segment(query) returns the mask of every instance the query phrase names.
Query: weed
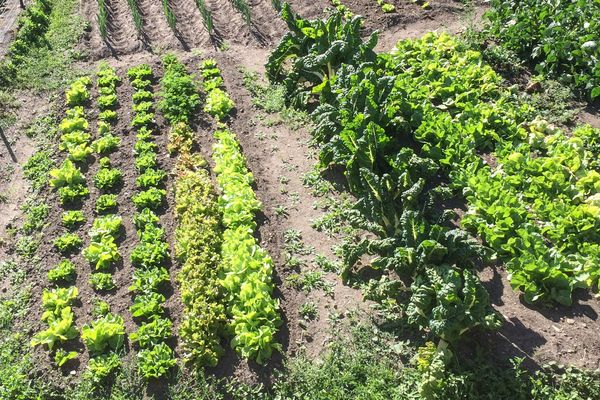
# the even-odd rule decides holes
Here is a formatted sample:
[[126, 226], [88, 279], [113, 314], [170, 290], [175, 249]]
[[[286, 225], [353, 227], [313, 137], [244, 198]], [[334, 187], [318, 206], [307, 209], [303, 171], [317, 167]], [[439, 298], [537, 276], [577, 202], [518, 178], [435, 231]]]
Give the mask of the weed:
[[21, 229], [23, 233], [27, 235], [32, 233], [36, 231], [41, 231], [46, 224], [46, 220], [48, 216], [50, 207], [44, 203], [39, 203], [34, 200], [30, 198], [26, 201], [22, 207], [22, 210], [25, 214], [25, 220]]
[[25, 132], [27, 137], [45, 143], [50, 140], [56, 138], [58, 131], [57, 126], [58, 126], [56, 117], [52, 114], [48, 114], [40, 117], [35, 118], [28, 126]]
[[320, 197], [325, 196], [333, 191], [333, 187], [330, 182], [323, 179], [318, 169], [315, 168], [308, 172], [302, 175], [302, 182], [305, 187], [311, 189], [312, 196]]
[[41, 150], [34, 154], [23, 167], [25, 177], [30, 181], [32, 188], [36, 191], [38, 191], [46, 185], [48, 180], [48, 173], [54, 165], [54, 161], [51, 159], [48, 151]]
[[284, 123], [288, 125], [292, 130], [296, 130], [302, 127], [310, 124], [310, 119], [306, 113], [286, 106], [285, 101], [285, 88], [280, 85], [267, 85], [260, 82], [260, 77], [258, 73], [246, 70], [243, 70], [243, 85], [251, 92], [253, 99], [253, 104], [258, 108], [269, 114], [277, 114], [265, 122], [267, 126], [275, 126]]
[[280, 217], [285, 217], [289, 216], [289, 211], [286, 205], [277, 205], [274, 209], [275, 214]]
[[326, 213], [312, 221], [311, 226], [315, 230], [326, 233], [331, 236], [342, 233], [348, 235], [352, 234], [354, 230], [347, 222], [351, 216], [354, 217], [352, 213], [353, 206], [349, 198], [337, 199], [329, 197], [324, 200], [319, 206], [326, 211]]
[[317, 318], [318, 314], [318, 310], [316, 304], [313, 302], [308, 301], [310, 302], [303, 303], [300, 308], [299, 311], [299, 315], [304, 319], [308, 321], [311, 321]]
[[26, 89], [31, 88], [39, 90], [51, 90], [61, 88], [73, 79], [75, 72], [72, 66], [74, 62], [82, 58], [80, 53], [76, 50], [76, 44], [88, 26], [86, 20], [78, 14], [79, 10], [79, 2], [74, 0], [55, 0], [50, 17], [50, 24], [46, 35], [47, 45], [31, 48], [24, 61], [17, 73], [16, 85]]
[[290, 204], [290, 205], [292, 208], [296, 208], [300, 202], [300, 197], [299, 193], [295, 192], [289, 194]]
[[286, 256], [285, 265], [288, 267], [292, 269], [296, 269], [303, 265], [304, 265], [304, 263], [301, 259], [296, 256], [286, 252]]
[[339, 274], [341, 270], [341, 263], [338, 261], [334, 261], [321, 254], [316, 254], [314, 258], [314, 262], [319, 268], [325, 272], [331, 272]]
[[224, 52], [230, 49], [230, 44], [228, 42], [224, 41], [223, 41], [221, 42], [220, 43], [218, 49], [223, 52]]
[[305, 245], [302, 240], [302, 234], [299, 230], [293, 229], [289, 229], [284, 232], [284, 241], [285, 243], [284, 248], [288, 253], [298, 255], [311, 255], [314, 251], [314, 247]]
[[16, 253], [20, 256], [26, 258], [30, 258], [34, 256], [38, 248], [39, 244], [39, 239], [32, 236], [22, 236], [18, 238], [15, 247]]
[[542, 80], [539, 84], [541, 88], [540, 92], [535, 92], [531, 94], [524, 94], [524, 101], [530, 105], [534, 111], [535, 115], [532, 115], [532, 119], [538, 116], [553, 124], [562, 125], [567, 125], [572, 124], [583, 106], [577, 102], [575, 95], [571, 89], [557, 81], [551, 80]]

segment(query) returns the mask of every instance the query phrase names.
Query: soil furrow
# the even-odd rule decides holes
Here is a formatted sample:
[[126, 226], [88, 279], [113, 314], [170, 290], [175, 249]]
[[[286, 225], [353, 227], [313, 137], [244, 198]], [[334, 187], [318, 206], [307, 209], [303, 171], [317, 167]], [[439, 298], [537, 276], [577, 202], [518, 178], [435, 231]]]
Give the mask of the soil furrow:
[[126, 0], [107, 0], [109, 10], [108, 31], [108, 44], [115, 53], [120, 54], [136, 51], [141, 49], [142, 43], [136, 30], [135, 23], [130, 9]]
[[176, 36], [168, 24], [162, 5], [162, 1], [158, 0], [138, 0], [138, 6], [142, 15], [143, 23], [143, 27], [146, 43], [155, 52], [165, 49], [182, 48], [187, 50], [187, 45], [183, 42], [182, 38]]
[[239, 43], [247, 45], [253, 42], [253, 36], [250, 27], [247, 25], [239, 11], [234, 8], [229, 0], [206, 0], [207, 7], [212, 11], [214, 28], [216, 37], [225, 43], [232, 42]]
[[173, 10], [177, 19], [177, 28], [184, 42], [191, 48], [210, 45], [213, 40], [204, 25], [201, 14], [194, 0], [173, 0]]

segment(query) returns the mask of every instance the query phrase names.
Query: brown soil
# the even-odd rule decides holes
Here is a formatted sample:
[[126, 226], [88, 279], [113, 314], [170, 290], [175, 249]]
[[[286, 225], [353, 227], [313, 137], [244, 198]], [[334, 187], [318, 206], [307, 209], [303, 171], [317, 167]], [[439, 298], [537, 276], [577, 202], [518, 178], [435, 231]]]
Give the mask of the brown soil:
[[521, 301], [519, 294], [510, 287], [506, 271], [494, 268], [487, 268], [479, 275], [491, 296], [492, 304], [503, 316], [506, 322], [498, 332], [487, 334], [475, 339], [485, 346], [498, 361], [502, 362], [512, 357], [524, 357], [526, 366], [534, 369], [537, 365], [554, 361], [560, 364], [596, 369], [600, 367], [600, 320], [597, 315], [600, 310], [600, 300], [586, 291], [575, 292], [574, 304], [570, 307], [559, 306], [548, 308], [541, 306], [531, 306]]
[[128, 54], [137, 54], [142, 48], [156, 54], [169, 50], [181, 50], [185, 51], [227, 47], [233, 44], [264, 48], [273, 44], [284, 33], [284, 24], [277, 16], [269, 1], [263, 0], [250, 1], [252, 20], [248, 26], [240, 12], [235, 9], [229, 0], [206, 0], [206, 6], [212, 13], [214, 29], [210, 35], [203, 24], [203, 20], [194, 0], [171, 0], [171, 5], [177, 21], [174, 31], [168, 24], [161, 1], [139, 0], [138, 4], [142, 15], [143, 27], [141, 35], [137, 31], [126, 0], [108, 0], [109, 16], [107, 40], [101, 38], [96, 17], [98, 11], [96, 2], [90, 2], [83, 7], [83, 11], [88, 20], [92, 21], [92, 29], [86, 40], [86, 47], [91, 50], [95, 59], [111, 56], [117, 57]]
[[45, 115], [48, 111], [49, 105], [46, 98], [41, 96], [34, 96], [29, 93], [17, 93], [15, 97], [18, 107], [14, 112], [14, 117], [17, 122], [7, 128], [0, 125], [0, 172], [0, 192], [3, 198], [0, 202], [0, 255], [5, 242], [10, 236], [8, 230], [19, 226], [21, 214], [20, 208], [28, 195], [29, 188], [21, 167], [36, 152], [35, 143], [23, 133], [31, 121], [38, 117]]

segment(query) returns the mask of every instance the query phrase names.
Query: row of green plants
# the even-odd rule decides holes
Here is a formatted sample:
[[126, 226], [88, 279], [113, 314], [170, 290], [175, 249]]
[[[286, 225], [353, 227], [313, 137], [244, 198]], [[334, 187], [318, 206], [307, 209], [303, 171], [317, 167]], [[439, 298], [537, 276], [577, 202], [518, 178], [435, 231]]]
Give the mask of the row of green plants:
[[162, 5], [165, 16], [169, 25], [172, 30], [176, 29], [177, 20], [172, 8], [171, 1], [169, 0], [162, 0]]
[[[453, 196], [452, 190], [441, 178], [441, 167], [435, 160], [419, 153], [418, 146], [411, 146], [408, 140], [413, 126], [419, 126], [413, 118], [423, 115], [418, 108], [422, 102], [412, 104], [393, 94], [394, 88], [403, 89], [394, 76], [386, 76], [386, 55], [380, 56], [381, 64], [372, 49], [376, 43], [376, 35], [362, 41], [360, 34], [360, 20], [343, 21], [341, 13], [332, 14], [327, 21], [306, 21], [294, 14], [289, 5], [285, 3], [282, 14], [291, 31], [272, 54], [267, 65], [267, 71], [272, 82], [284, 82], [288, 103], [300, 106], [311, 103], [315, 93], [320, 93], [320, 104], [312, 114], [316, 124], [312, 137], [321, 146], [320, 165], [324, 168], [337, 165], [343, 167], [350, 191], [357, 197], [351, 222], [355, 227], [373, 234], [356, 241], [346, 241], [341, 248], [344, 264], [342, 278], [347, 281], [357, 273], [356, 267], [365, 256], [371, 257], [370, 267], [386, 273], [394, 271], [411, 283], [409, 287], [396, 280], [381, 291], [366, 297], [393, 304], [392, 310], [404, 316], [406, 322], [441, 340], [439, 357], [445, 358], [447, 342], [454, 342], [473, 328], [495, 329], [502, 321], [491, 307], [489, 295], [475, 274], [474, 267], [479, 263], [489, 259], [489, 252], [474, 238], [452, 224], [453, 214], [442, 205]], [[325, 30], [323, 36], [312, 38], [305, 35], [309, 27]], [[327, 49], [326, 57], [322, 57], [322, 49]], [[310, 87], [301, 82], [312, 82]]]
[[[598, 281], [598, 270], [595, 266], [598, 259], [597, 208], [598, 187], [596, 183], [598, 174], [596, 138], [599, 132], [589, 127], [581, 127], [569, 135], [538, 119], [530, 119], [535, 112], [517, 101], [511, 92], [503, 89], [500, 78], [487, 66], [481, 65], [481, 55], [466, 48], [450, 37], [429, 35], [418, 41], [401, 43], [386, 66], [405, 79], [404, 88], [408, 88], [414, 103], [429, 97], [432, 104], [426, 108], [419, 126], [414, 132], [414, 139], [423, 144], [422, 153], [441, 163], [453, 186], [463, 194], [470, 206], [461, 224], [483, 238], [507, 264], [513, 288], [522, 290], [526, 302], [554, 302], [570, 306], [574, 288], [594, 288]], [[479, 154], [488, 151], [496, 165], [491, 166], [483, 162]], [[437, 100], [453, 107], [441, 111], [434, 105]], [[457, 86], [450, 91], [442, 84], [450, 78]], [[441, 76], [427, 72], [444, 66]], [[414, 84], [431, 88], [427, 94]], [[457, 101], [462, 96], [469, 96], [469, 102]], [[415, 62], [428, 53], [429, 60]]]
[[205, 27], [209, 34], [212, 34], [214, 29], [212, 14], [211, 10], [207, 8], [206, 1], [204, 0], [195, 0], [196, 5], [201, 15], [203, 23]]
[[172, 321], [168, 318], [164, 304], [166, 300], [164, 293], [170, 279], [168, 268], [170, 262], [169, 249], [165, 231], [162, 227], [157, 213], [165, 204], [166, 198], [165, 181], [167, 176], [165, 171], [161, 169], [158, 160], [158, 147], [153, 138], [156, 123], [154, 113], [153, 72], [150, 66], [143, 64], [128, 70], [127, 74], [135, 91], [133, 95], [133, 114], [132, 125], [136, 132], [137, 141], [134, 147], [135, 164], [139, 174], [136, 182], [139, 192], [131, 198], [138, 211], [134, 217], [134, 221], [139, 241], [138, 245], [131, 252], [131, 262], [135, 270], [130, 290], [134, 295], [130, 310], [135, 320], [141, 322], [138, 330], [130, 335], [131, 340], [138, 348], [138, 368], [141, 375], [147, 379], [163, 377], [177, 363], [169, 343], [173, 335]]
[[[302, 21], [286, 4], [281, 12], [291, 31], [270, 57], [267, 69], [272, 82], [284, 82], [288, 103], [298, 106], [312, 103], [319, 94], [319, 104], [312, 115], [315, 121], [314, 140], [321, 145], [320, 162], [322, 167], [343, 166], [351, 191], [358, 197], [352, 224], [377, 236], [343, 244], [345, 280], [356, 273], [356, 264], [364, 255], [372, 256], [371, 267], [385, 271], [393, 270], [412, 279], [412, 286], [403, 288], [400, 282], [388, 285], [383, 297], [401, 301], [399, 307], [408, 322], [450, 343], [474, 327], [495, 328], [502, 322], [490, 306], [489, 296], [472, 270], [475, 266], [490, 263], [497, 254], [506, 263], [513, 287], [523, 290], [525, 301], [571, 303], [573, 289], [580, 287], [594, 288], [597, 283], [597, 187], [597, 131], [585, 126], [575, 131], [572, 138], [543, 122], [530, 119], [534, 112], [502, 85], [502, 79], [482, 61], [480, 52], [471, 51], [448, 35], [426, 34], [422, 39], [401, 41], [392, 52], [374, 55], [375, 35], [363, 42], [352, 21], [344, 23], [339, 13], [324, 21]], [[461, 219], [450, 205], [466, 199], [470, 209], [462, 220], [463, 229], [456, 229], [454, 221]], [[324, 30], [323, 36], [311, 37], [309, 27]], [[482, 236], [487, 247], [482, 246], [467, 230]], [[372, 293], [368, 296], [381, 299], [381, 293]]]
[[200, 103], [200, 98], [196, 84], [184, 65], [175, 56], [167, 55], [163, 60], [165, 72], [161, 82], [161, 87], [159, 108], [170, 125], [168, 150], [177, 160], [175, 171], [175, 213], [177, 220], [177, 227], [175, 233], [175, 255], [181, 267], [178, 277], [184, 309], [179, 328], [184, 360], [196, 366], [215, 366], [224, 351], [221, 345], [221, 338], [225, 330], [226, 318], [220, 287], [218, 283], [221, 238], [220, 215], [216, 200], [216, 196], [205, 161], [197, 152], [197, 144], [194, 139], [194, 133], [190, 126]]
[[62, 137], [58, 149], [67, 153], [67, 158], [60, 167], [49, 171], [49, 186], [57, 191], [62, 206], [72, 208], [63, 212], [62, 222], [67, 231], [55, 239], [53, 243], [55, 248], [64, 259], [47, 272], [48, 279], [55, 287], [49, 290], [45, 288], [42, 295], [42, 307], [44, 311], [42, 319], [49, 327], [35, 335], [31, 342], [32, 346], [43, 345], [53, 354], [55, 364], [60, 367], [70, 360], [77, 357], [77, 352], [66, 350], [68, 342], [79, 337], [79, 332], [75, 325], [75, 317], [71, 307], [78, 297], [78, 290], [74, 283], [76, 275], [76, 265], [68, 258], [79, 251], [83, 243], [82, 239], [75, 231], [79, 225], [85, 222], [85, 217], [81, 209], [83, 199], [89, 195], [89, 190], [80, 166], [86, 165], [91, 152], [90, 144], [89, 124], [85, 116], [84, 107], [90, 98], [89, 88], [91, 81], [87, 76], [74, 81], [65, 94], [67, 107], [66, 115], [58, 126]]
[[486, 14], [486, 33], [500, 45], [516, 53], [524, 60], [532, 65], [536, 73], [556, 79], [565, 84], [577, 88], [587, 97], [593, 99], [600, 97], [600, 2], [593, 0], [492, 0], [490, 9]]
[[8, 50], [6, 55], [0, 63], [0, 83], [6, 84], [15, 78], [18, 68], [24, 61], [24, 57], [29, 53], [31, 48], [45, 44], [45, 35], [48, 29], [50, 22], [49, 15], [52, 9], [52, 4], [51, 0], [33, 0], [27, 7], [20, 17], [17, 23], [16, 35]]
[[249, 27], [252, 23], [252, 19], [251, 10], [247, 0], [229, 0], [234, 8], [241, 14], [245, 22]]
[[106, 0], [98, 0], [98, 7], [97, 20], [100, 33], [102, 39], [106, 40], [108, 32], [108, 24], [109, 14], [107, 2]]
[[122, 218], [117, 214], [118, 208], [117, 195], [123, 183], [123, 174], [121, 170], [112, 166], [109, 156], [118, 149], [121, 139], [112, 133], [117, 120], [117, 110], [118, 106], [117, 87], [121, 81], [115, 70], [107, 65], [102, 65], [97, 72], [97, 80], [98, 96], [96, 100], [98, 110], [97, 137], [91, 146], [99, 157], [99, 167], [93, 179], [99, 194], [96, 200], [94, 211], [96, 215], [89, 233], [90, 242], [83, 252], [85, 258], [92, 267], [89, 283], [95, 291], [104, 292], [116, 289], [112, 274], [116, 265], [122, 259], [117, 244], [122, 236]]
[[[220, 283], [225, 290], [226, 310], [229, 320], [228, 325], [233, 337], [230, 345], [245, 358], [253, 358], [259, 363], [265, 363], [271, 356], [273, 351], [282, 349], [274, 338], [282, 321], [279, 312], [279, 302], [272, 297], [273, 285], [272, 281], [273, 261], [266, 251], [258, 244], [254, 235], [256, 228], [255, 215], [262, 207], [252, 188], [253, 176], [248, 169], [235, 135], [224, 124], [214, 134], [216, 141], [213, 147], [214, 170], [220, 191], [218, 206], [221, 212], [224, 229], [221, 247], [220, 275]], [[220, 72], [214, 60], [207, 60], [202, 63], [200, 70], [206, 95], [205, 111], [219, 121], [225, 120], [234, 107], [234, 103], [221, 87], [223, 82]]]

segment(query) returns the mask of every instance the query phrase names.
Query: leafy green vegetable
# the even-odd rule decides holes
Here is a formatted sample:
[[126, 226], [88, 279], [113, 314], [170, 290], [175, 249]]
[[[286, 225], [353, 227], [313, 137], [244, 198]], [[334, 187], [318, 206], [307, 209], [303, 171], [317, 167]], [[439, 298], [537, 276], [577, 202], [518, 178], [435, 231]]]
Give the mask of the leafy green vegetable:
[[163, 305], [166, 300], [164, 295], [154, 292], [149, 292], [147, 293], [139, 294], [134, 298], [134, 302], [130, 309], [133, 317], [148, 319], [156, 318], [164, 313]]
[[116, 286], [112, 278], [112, 275], [109, 273], [96, 272], [96, 273], [91, 274], [89, 282], [93, 289], [97, 291], [107, 291], [112, 290], [116, 288]]
[[373, 49], [377, 41], [377, 33], [372, 34], [367, 41], [363, 42], [361, 32], [362, 20], [360, 16], [354, 16], [349, 22], [345, 22], [343, 13], [338, 11], [331, 14], [326, 21], [318, 20], [309, 21], [301, 18], [292, 11], [289, 4], [284, 3], [281, 14], [288, 27], [289, 31], [281, 40], [276, 49], [272, 52], [266, 65], [267, 74], [270, 80], [283, 83], [286, 89], [286, 96], [289, 103], [301, 107], [307, 105], [312, 93], [324, 85], [337, 74], [337, 69], [344, 64], [353, 65], [367, 61], [374, 61], [376, 57]]
[[55, 364], [59, 367], [61, 367], [70, 360], [75, 359], [77, 358], [78, 354], [77, 352], [73, 351], [68, 352], [63, 349], [57, 349], [54, 356], [54, 360]]
[[152, 187], [158, 187], [166, 179], [167, 175], [165, 171], [161, 169], [148, 168], [136, 178], [136, 185], [140, 188], [146, 189]]
[[105, 353], [110, 350], [117, 351], [123, 346], [125, 338], [125, 331], [123, 318], [109, 313], [109, 314], [97, 319], [90, 324], [83, 325], [81, 336], [84, 343], [92, 355], [99, 355]]
[[158, 268], [148, 269], [147, 270], [139, 269], [134, 272], [133, 281], [132, 285], [129, 288], [130, 291], [139, 293], [152, 292], [158, 292], [162, 285], [170, 280], [169, 272], [163, 267]]
[[223, 352], [220, 342], [220, 335], [224, 331], [226, 319], [225, 308], [222, 303], [218, 277], [222, 267], [219, 262], [220, 257], [219, 252], [222, 239], [220, 227], [220, 217], [216, 194], [212, 185], [210, 176], [206, 170], [200, 167], [205, 164], [202, 160], [188, 164], [181, 158], [177, 167], [179, 172], [175, 185], [175, 208], [178, 224], [175, 234], [175, 253], [182, 266], [178, 278], [181, 289], [181, 297], [184, 309], [179, 331], [184, 352], [183, 356], [185, 360], [199, 366], [215, 366]]
[[164, 265], [168, 257], [168, 253], [169, 247], [168, 243], [158, 240], [153, 241], [143, 241], [132, 250], [131, 257], [132, 264], [137, 268], [150, 269], [159, 268]]
[[76, 272], [76, 268], [74, 264], [69, 260], [62, 260], [57, 266], [52, 269], [48, 271], [48, 280], [54, 283], [63, 282], [73, 282]]
[[166, 190], [162, 189], [154, 188], [150, 188], [146, 190], [139, 193], [133, 197], [133, 202], [138, 209], [150, 208], [155, 210], [161, 207], [165, 199], [166, 195]]
[[119, 357], [116, 353], [112, 352], [107, 354], [98, 355], [89, 359], [88, 368], [86, 372], [86, 376], [89, 376], [92, 381], [97, 384], [103, 384], [106, 380], [109, 377], [113, 374], [120, 368], [121, 364]]
[[502, 46], [514, 51], [524, 59], [533, 63], [536, 73], [557, 77], [562, 82], [579, 88], [593, 99], [600, 96], [600, 33], [600, 5], [597, 1], [575, 0], [542, 1], [532, 0], [519, 1], [493, 0], [490, 9], [486, 15], [488, 32], [499, 39]]
[[278, 301], [271, 296], [273, 288], [272, 279], [273, 263], [269, 255], [257, 244], [253, 234], [256, 225], [253, 214], [261, 208], [251, 186], [252, 175], [247, 168], [235, 136], [226, 129], [215, 133], [216, 142], [213, 147], [213, 155], [217, 180], [222, 192], [218, 203], [223, 215], [223, 222], [226, 228], [224, 232], [221, 253], [220, 283], [225, 290], [228, 303], [227, 311], [231, 318], [230, 328], [234, 334], [231, 344], [244, 358], [255, 358], [257, 362], [263, 363], [270, 358], [273, 350], [279, 350], [280, 346], [274, 339], [277, 328], [281, 323]]
[[121, 170], [114, 168], [100, 168], [94, 178], [94, 182], [97, 187], [102, 190], [108, 190], [113, 189], [122, 182], [122, 174]]
[[111, 265], [119, 260], [120, 256], [117, 245], [115, 243], [113, 237], [104, 237], [99, 241], [92, 241], [88, 247], [84, 251], [84, 256], [88, 262], [94, 265], [95, 270], [105, 270], [109, 269]]
[[108, 215], [104, 216], [101, 216], [95, 219], [89, 232], [89, 235], [92, 241], [99, 241], [105, 239], [116, 239], [119, 235], [121, 231], [122, 227], [122, 217], [115, 215]]
[[138, 364], [140, 373], [147, 379], [152, 378], [159, 378], [165, 375], [176, 363], [173, 352], [169, 346], [163, 342], [157, 345], [156, 345], [149, 349], [144, 349], [138, 353]]
[[85, 216], [81, 210], [70, 210], [64, 212], [62, 216], [62, 224], [66, 227], [72, 229], [79, 225], [83, 224], [85, 221]]
[[121, 142], [121, 138], [110, 133], [107, 133], [102, 136], [94, 141], [91, 146], [94, 151], [99, 154], [108, 154], [116, 150], [119, 146]]
[[70, 307], [65, 307], [60, 310], [60, 314], [57, 316], [52, 315], [46, 320], [49, 326], [47, 329], [36, 334], [31, 341], [31, 346], [43, 345], [47, 345], [48, 349], [52, 350], [57, 343], [62, 343], [75, 338], [79, 335], [73, 323], [74, 317]]
[[110, 212], [114, 212], [118, 206], [117, 195], [113, 194], [104, 194], [100, 196], [96, 201], [95, 212], [99, 214]]
[[169, 339], [172, 335], [172, 323], [170, 320], [163, 318], [156, 318], [150, 322], [142, 324], [137, 331], [131, 334], [130, 337], [131, 341], [137, 344], [142, 348], [151, 348]]
[[63, 254], [67, 254], [75, 251], [80, 248], [83, 242], [81, 238], [77, 234], [73, 233], [65, 233], [53, 241], [54, 246]]
[[184, 65], [180, 63], [174, 55], [166, 55], [163, 59], [163, 64], [165, 68], [165, 73], [161, 81], [161, 87], [159, 108], [170, 123], [182, 122], [189, 123], [200, 102], [200, 98], [192, 78], [187, 72]]
[[91, 84], [91, 81], [89, 77], [82, 77], [71, 84], [70, 88], [66, 92], [66, 101], [67, 105], [72, 106], [80, 106], [89, 100], [90, 96], [88, 88]]
[[233, 101], [226, 92], [218, 88], [216, 88], [208, 92], [206, 99], [206, 104], [203, 110], [214, 117], [218, 120], [223, 120], [231, 111], [235, 106]]

